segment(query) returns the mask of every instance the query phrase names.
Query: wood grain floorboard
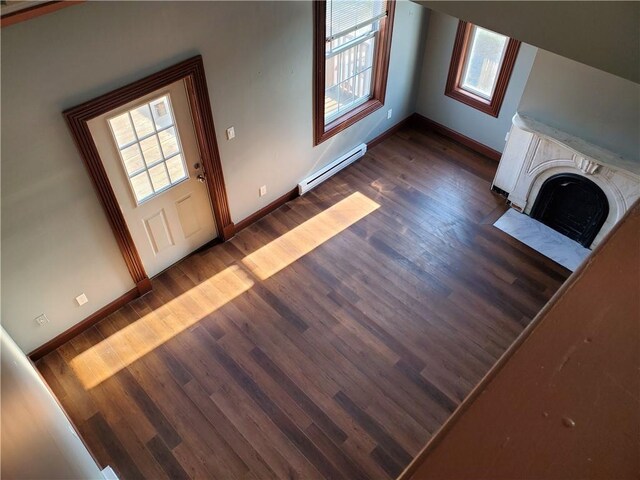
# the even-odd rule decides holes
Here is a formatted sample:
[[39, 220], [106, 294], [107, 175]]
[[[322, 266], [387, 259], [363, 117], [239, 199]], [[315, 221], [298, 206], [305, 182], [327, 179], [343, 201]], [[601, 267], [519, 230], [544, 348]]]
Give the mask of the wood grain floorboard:
[[122, 479], [153, 478], [289, 479], [383, 479], [397, 476], [548, 300], [568, 276], [570, 272], [491, 226], [506, 209], [503, 199], [489, 191], [496, 163], [435, 133], [404, 129], [374, 147], [363, 158], [304, 196], [291, 201], [244, 230], [228, 242], [191, 255], [153, 280], [153, 291], [122, 308], [39, 361], [39, 369], [102, 466], [111, 465]]

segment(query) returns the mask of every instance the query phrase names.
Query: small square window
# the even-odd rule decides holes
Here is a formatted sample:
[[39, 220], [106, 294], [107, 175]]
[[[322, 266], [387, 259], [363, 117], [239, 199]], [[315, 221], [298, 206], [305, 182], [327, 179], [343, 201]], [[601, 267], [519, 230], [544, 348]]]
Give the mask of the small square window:
[[460, 21], [454, 47], [445, 94], [472, 107], [497, 117], [500, 109], [515, 62], [519, 48], [520, 42], [500, 34], [467, 22]]
[[179, 135], [172, 110], [169, 95], [164, 96], [143, 104], [108, 120], [122, 163], [135, 199], [138, 205], [188, 178], [188, 173], [182, 152]]

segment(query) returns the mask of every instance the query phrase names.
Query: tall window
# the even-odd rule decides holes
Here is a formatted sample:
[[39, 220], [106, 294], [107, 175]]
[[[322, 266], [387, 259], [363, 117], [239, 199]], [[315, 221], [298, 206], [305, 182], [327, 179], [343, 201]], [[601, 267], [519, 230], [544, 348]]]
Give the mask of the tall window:
[[380, 108], [384, 103], [388, 69], [395, 0], [359, 0], [353, 1], [339, 0], [315, 1], [315, 61], [314, 84], [314, 141], [316, 145]]
[[497, 118], [515, 62], [519, 48], [521, 42], [464, 21], [460, 21], [455, 41], [445, 94], [455, 99], [493, 116]]

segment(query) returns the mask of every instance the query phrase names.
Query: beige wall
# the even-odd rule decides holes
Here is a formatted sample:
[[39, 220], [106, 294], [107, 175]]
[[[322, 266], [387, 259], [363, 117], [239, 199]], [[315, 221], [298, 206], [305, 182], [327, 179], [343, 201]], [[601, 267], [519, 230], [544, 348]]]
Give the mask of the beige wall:
[[[318, 147], [312, 148], [312, 3], [304, 2], [89, 2], [1, 30], [2, 102], [2, 323], [19, 345], [27, 353], [91, 314], [133, 286], [95, 194], [62, 117], [61, 111], [196, 54], [203, 56], [233, 220], [238, 222], [295, 186], [299, 180], [357, 144], [371, 139], [414, 111], [425, 11], [421, 6], [404, 0], [397, 4], [386, 107]], [[44, 327], [37, 327], [33, 318], [45, 312], [52, 321]], [[223, 130], [234, 125], [237, 138], [226, 142]], [[90, 302], [79, 308], [73, 299], [83, 291]], [[266, 183], [269, 194], [258, 198], [258, 188]], [[387, 108], [393, 108], [392, 120], [386, 120]]]
[[2, 327], [0, 327], [1, 377], [1, 464], [0, 477], [8, 479], [60, 479], [103, 478], [100, 469], [76, 433], [65, 414], [35, 369]]
[[440, 1], [418, 0], [427, 7], [478, 24], [535, 46], [636, 82], [640, 81], [640, 2], [625, 1]]
[[424, 53], [416, 111], [422, 115], [448, 127], [502, 153], [505, 145], [505, 137], [511, 126], [511, 121], [523, 91], [536, 54], [536, 48], [526, 44], [521, 45], [500, 113], [498, 117], [494, 117], [444, 95], [459, 19], [436, 11], [430, 11]]
[[611, 74], [539, 49], [520, 103], [518, 111], [557, 128], [577, 136], [636, 162], [640, 162], [640, 85]]
[[[511, 120], [516, 111], [527, 115], [640, 163], [640, 84], [631, 81], [584, 64], [526, 44], [522, 44], [499, 117], [494, 118], [443, 95], [459, 19], [440, 12], [427, 10], [429, 17], [416, 111], [421, 114], [499, 151], [503, 151], [506, 134], [511, 126]], [[466, 17], [476, 11], [472, 8], [467, 12], [458, 12]], [[450, 2], [457, 5], [469, 2]]]

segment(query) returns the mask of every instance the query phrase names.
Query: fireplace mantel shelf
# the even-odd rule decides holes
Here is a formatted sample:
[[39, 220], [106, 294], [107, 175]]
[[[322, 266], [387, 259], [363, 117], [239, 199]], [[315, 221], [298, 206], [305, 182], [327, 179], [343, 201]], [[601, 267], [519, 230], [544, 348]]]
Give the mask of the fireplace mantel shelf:
[[572, 151], [577, 155], [595, 160], [597, 163], [609, 165], [635, 174], [640, 176], [640, 163], [636, 162], [598, 146], [565, 132], [545, 124], [533, 118], [523, 114], [516, 113], [513, 118], [513, 124], [522, 130], [550, 140], [563, 146]]

